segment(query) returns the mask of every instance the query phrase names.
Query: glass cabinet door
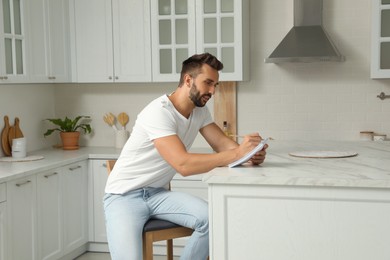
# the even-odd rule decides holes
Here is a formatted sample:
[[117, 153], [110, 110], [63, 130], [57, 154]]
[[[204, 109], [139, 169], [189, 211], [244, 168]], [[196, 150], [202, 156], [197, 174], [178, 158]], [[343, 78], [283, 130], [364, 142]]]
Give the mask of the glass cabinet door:
[[383, 9], [382, 9], [381, 14], [380, 37], [384, 40], [381, 42], [380, 49], [380, 69], [390, 69], [390, 0], [382, 0]]
[[189, 0], [159, 0], [157, 1], [152, 1], [151, 10], [152, 8], [152, 37], [153, 81], [178, 81], [180, 76], [181, 66], [182, 61], [195, 53], [195, 14], [194, 9], [195, 1]]
[[0, 45], [3, 45], [1, 49], [2, 53], [0, 56], [4, 60], [0, 61], [5, 65], [3, 69], [0, 70], [2, 75], [0, 76], [6, 79], [10, 76], [16, 76], [25, 74], [25, 62], [24, 57], [25, 41], [23, 23], [23, 0], [2, 0], [1, 6], [2, 24], [2, 31], [3, 31]]
[[246, 1], [224, 0], [201, 0], [199, 5], [197, 7], [197, 52], [208, 52], [214, 55], [220, 59], [224, 65], [224, 67], [220, 74], [220, 79], [225, 81], [228, 80], [243, 80], [242, 69], [242, 61], [244, 57], [242, 51], [243, 30], [242, 21], [243, 6]]
[[371, 78], [390, 78], [390, 12], [390, 0], [376, 0], [372, 2], [372, 42], [371, 46], [372, 50], [371, 61]]

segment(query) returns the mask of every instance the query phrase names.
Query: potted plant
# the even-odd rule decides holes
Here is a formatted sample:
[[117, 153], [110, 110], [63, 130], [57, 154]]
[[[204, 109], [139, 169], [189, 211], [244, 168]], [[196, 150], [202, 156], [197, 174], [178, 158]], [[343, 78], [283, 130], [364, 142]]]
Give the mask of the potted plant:
[[90, 119], [90, 116], [78, 116], [73, 119], [66, 117], [63, 120], [62, 118], [46, 119], [58, 127], [47, 130], [44, 134], [45, 137], [50, 135], [54, 132], [59, 130], [64, 150], [75, 150], [79, 148], [79, 140], [80, 132], [77, 130], [83, 130], [85, 134], [90, 133], [92, 129], [90, 124], [80, 122], [86, 119]]

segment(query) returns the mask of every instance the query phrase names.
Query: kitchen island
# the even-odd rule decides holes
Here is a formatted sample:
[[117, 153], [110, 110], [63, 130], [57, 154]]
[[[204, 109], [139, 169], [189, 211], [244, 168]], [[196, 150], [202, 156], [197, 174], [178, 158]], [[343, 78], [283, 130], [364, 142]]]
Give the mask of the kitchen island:
[[[245, 165], [233, 168], [223, 167], [216, 168], [204, 177], [209, 189], [211, 259], [233, 260], [237, 259], [256, 260], [260, 259], [275, 260], [350, 260], [363, 260], [370, 259], [381, 260], [390, 259], [390, 177], [390, 142], [350, 142], [270, 141], [266, 162], [260, 166]], [[356, 152], [358, 156], [343, 158], [308, 158], [294, 157], [288, 154], [296, 151], [343, 151]]]

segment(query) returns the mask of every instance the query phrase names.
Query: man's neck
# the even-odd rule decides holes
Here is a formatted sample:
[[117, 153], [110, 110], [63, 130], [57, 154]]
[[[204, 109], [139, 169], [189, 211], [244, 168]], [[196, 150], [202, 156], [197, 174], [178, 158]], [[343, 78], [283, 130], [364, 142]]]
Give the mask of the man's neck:
[[180, 88], [177, 89], [177, 90], [170, 95], [168, 97], [178, 112], [184, 116], [184, 117], [189, 118], [190, 115], [195, 107], [193, 103], [189, 98], [187, 93]]

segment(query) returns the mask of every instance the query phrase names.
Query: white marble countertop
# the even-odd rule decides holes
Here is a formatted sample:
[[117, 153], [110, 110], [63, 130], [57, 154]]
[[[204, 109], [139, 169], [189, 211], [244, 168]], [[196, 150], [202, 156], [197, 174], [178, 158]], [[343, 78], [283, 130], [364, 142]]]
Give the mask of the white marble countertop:
[[[349, 187], [380, 188], [390, 188], [390, 141], [380, 142], [369, 141], [349, 142], [299, 141], [270, 141], [266, 160], [262, 165], [258, 166], [244, 165], [233, 168], [223, 167], [216, 168], [204, 176], [203, 180], [209, 184], [271, 185], [306, 186]], [[340, 158], [326, 158], [328, 159], [291, 157], [288, 153], [299, 151], [314, 151], [353, 151], [358, 153], [356, 157]]]
[[31, 156], [43, 156], [44, 158], [40, 160], [21, 162], [0, 162], [0, 183], [19, 178], [40, 172], [54, 168], [59, 167], [76, 162], [88, 159], [114, 159], [119, 156], [121, 149], [117, 149], [112, 147], [81, 147], [80, 149], [67, 151], [60, 149], [48, 149], [31, 152], [26, 155]]

